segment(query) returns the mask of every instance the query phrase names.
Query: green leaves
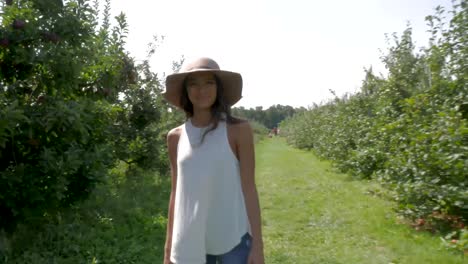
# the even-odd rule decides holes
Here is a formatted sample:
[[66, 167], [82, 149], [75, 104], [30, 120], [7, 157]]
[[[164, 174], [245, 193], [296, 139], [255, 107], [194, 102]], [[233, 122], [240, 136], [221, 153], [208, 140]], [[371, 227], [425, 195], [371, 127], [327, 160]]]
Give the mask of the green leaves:
[[163, 116], [166, 122], [172, 118], [161, 98], [161, 88], [157, 75], [151, 72], [147, 60], [137, 66], [125, 50], [125, 39], [128, 32], [125, 15], [121, 14], [116, 19], [118, 25], [112, 29], [106, 28], [96, 29], [98, 13], [90, 8], [89, 1], [54, 1], [33, 0], [15, 2], [15, 5], [4, 7], [0, 29], [0, 213], [0, 229], [13, 230], [18, 223], [38, 222], [47, 215], [52, 216], [73, 204], [88, 197], [93, 188], [106, 177], [107, 172], [120, 160], [131, 164], [131, 170], [141, 167], [149, 169], [167, 170], [164, 135], [168, 123], [160, 122]]
[[16, 124], [24, 122], [28, 122], [29, 120], [24, 114], [23, 110], [18, 107], [18, 101], [14, 101], [9, 104], [6, 103], [4, 98], [0, 97], [0, 105], [2, 106], [0, 109], [0, 148], [6, 148], [6, 142], [10, 140], [15, 134], [15, 128]]

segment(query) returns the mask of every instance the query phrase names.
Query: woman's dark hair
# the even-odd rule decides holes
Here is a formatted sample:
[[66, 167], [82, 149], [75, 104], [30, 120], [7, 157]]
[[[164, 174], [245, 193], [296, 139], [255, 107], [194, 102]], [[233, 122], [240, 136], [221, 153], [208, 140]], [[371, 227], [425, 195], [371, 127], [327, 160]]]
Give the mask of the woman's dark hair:
[[[236, 118], [231, 115], [231, 109], [229, 105], [225, 102], [223, 94], [224, 94], [224, 88], [222, 83], [220, 79], [214, 74], [217, 89], [216, 94], [216, 99], [211, 108], [212, 118], [210, 121], [211, 127], [206, 131], [204, 133], [202, 137], [201, 142], [202, 144], [206, 134], [216, 129], [220, 120], [226, 121], [227, 124], [237, 124], [242, 122], [243, 120]], [[193, 105], [188, 96], [187, 87], [187, 77], [184, 81], [182, 92], [182, 96], [180, 98], [180, 102], [183, 107], [187, 120], [194, 115]]]

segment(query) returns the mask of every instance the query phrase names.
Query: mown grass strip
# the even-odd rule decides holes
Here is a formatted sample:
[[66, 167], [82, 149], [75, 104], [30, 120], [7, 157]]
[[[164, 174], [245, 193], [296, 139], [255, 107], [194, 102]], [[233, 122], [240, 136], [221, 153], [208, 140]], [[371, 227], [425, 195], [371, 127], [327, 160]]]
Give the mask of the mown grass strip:
[[319, 263], [323, 264], [354, 263], [373, 264], [406, 263], [410, 264], [421, 263], [447, 264], [452, 263], [467, 263], [462, 256], [453, 254], [442, 247], [439, 238], [426, 233], [414, 231], [409, 227], [398, 223], [398, 217], [392, 210], [394, 203], [375, 194], [386, 193], [376, 183], [364, 181], [354, 181], [344, 174], [336, 173], [327, 161], [321, 161], [311, 152], [290, 148], [281, 137], [262, 141], [257, 146], [256, 153], [257, 165], [256, 172], [263, 217], [266, 263]]

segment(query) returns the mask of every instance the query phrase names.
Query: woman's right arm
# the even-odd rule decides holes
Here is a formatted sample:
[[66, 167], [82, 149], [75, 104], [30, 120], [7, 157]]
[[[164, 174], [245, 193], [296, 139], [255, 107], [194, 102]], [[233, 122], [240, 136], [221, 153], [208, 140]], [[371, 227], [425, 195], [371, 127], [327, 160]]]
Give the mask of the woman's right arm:
[[175, 197], [177, 181], [177, 146], [179, 138], [179, 131], [177, 128], [170, 131], [167, 136], [167, 145], [170, 164], [171, 178], [171, 192], [169, 201], [168, 212], [168, 217], [166, 237], [166, 241], [164, 251], [164, 264], [171, 264], [170, 259], [172, 239], [173, 222]]

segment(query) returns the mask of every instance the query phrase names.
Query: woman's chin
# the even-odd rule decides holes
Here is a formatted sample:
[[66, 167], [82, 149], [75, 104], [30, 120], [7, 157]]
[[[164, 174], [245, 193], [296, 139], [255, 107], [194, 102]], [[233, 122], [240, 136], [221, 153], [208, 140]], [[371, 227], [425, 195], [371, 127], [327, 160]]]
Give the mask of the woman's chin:
[[211, 105], [207, 104], [197, 104], [199, 105], [194, 105], [194, 109], [201, 110], [207, 110], [211, 109]]
[[211, 108], [211, 107], [213, 103], [214, 102], [207, 101], [203, 101], [201, 102], [197, 102], [196, 104], [192, 104], [194, 105], [194, 108], [203, 109], [207, 109]]

